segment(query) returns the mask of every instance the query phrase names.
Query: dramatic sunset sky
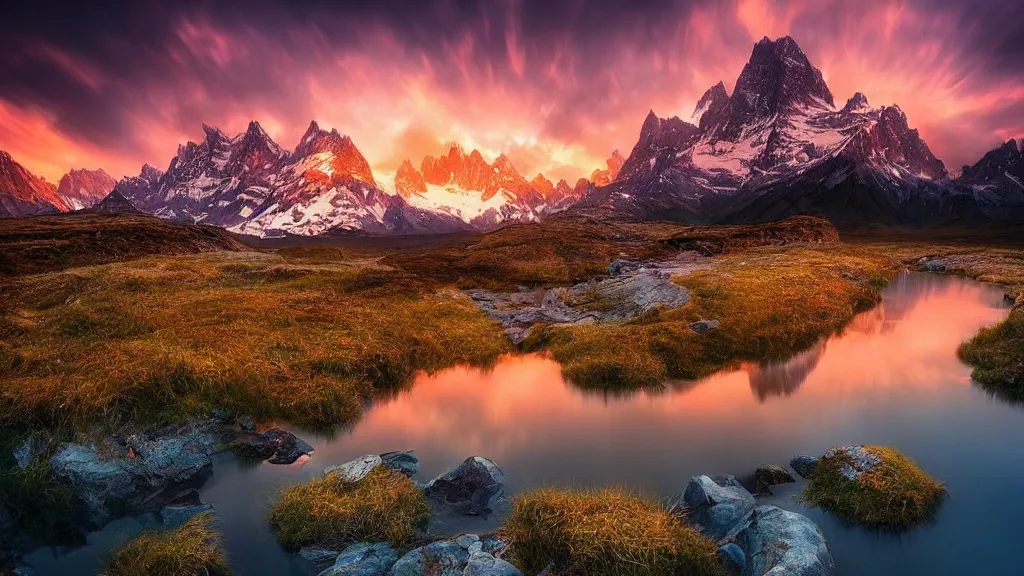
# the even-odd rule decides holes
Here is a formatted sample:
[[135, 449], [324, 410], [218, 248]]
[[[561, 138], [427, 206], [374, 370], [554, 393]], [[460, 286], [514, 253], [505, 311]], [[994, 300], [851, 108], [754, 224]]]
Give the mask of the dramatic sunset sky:
[[629, 154], [647, 110], [688, 119], [702, 92], [721, 79], [731, 91], [756, 39], [791, 35], [822, 71], [840, 106], [856, 90], [864, 92], [873, 106], [898, 103], [946, 167], [956, 170], [1006, 139], [1024, 134], [1024, 13], [1018, 0], [682, 0], [678, 1], [492, 0], [382, 0], [375, 2], [248, 1], [244, 2], [55, 2], [15, 0], [0, 10], [0, 146], [29, 169], [54, 181], [71, 167], [103, 168], [116, 177], [136, 173], [145, 161], [164, 170], [180, 142], [203, 139], [202, 121], [234, 134], [255, 118], [284, 148], [293, 148], [311, 119], [350, 135], [377, 172], [393, 171], [406, 156], [418, 165], [424, 154], [442, 152], [444, 142], [457, 141], [491, 159], [504, 151], [526, 177], [540, 172], [572, 180], [598, 167], [614, 148]]

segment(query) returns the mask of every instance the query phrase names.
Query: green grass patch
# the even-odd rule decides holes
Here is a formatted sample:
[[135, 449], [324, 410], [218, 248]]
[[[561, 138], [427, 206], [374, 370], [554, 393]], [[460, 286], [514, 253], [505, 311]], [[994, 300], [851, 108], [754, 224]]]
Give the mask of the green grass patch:
[[1018, 308], [1004, 321], [994, 326], [982, 329], [977, 335], [963, 343], [958, 350], [958, 355], [962, 361], [974, 367], [971, 378], [1000, 394], [1016, 400], [1024, 400], [1024, 308]]
[[657, 501], [629, 494], [617, 489], [589, 490], [563, 490], [546, 488], [525, 493], [515, 499], [512, 512], [501, 527], [501, 536], [513, 544], [507, 559], [527, 574], [536, 574], [553, 562], [558, 574], [586, 574], [592, 576], [701, 576], [722, 574], [716, 559], [716, 544], [682, 523], [679, 518], [665, 511]]
[[192, 518], [179, 528], [168, 531], [147, 531], [133, 538], [112, 553], [105, 566], [102, 576], [224, 576], [232, 574], [221, 548], [220, 534], [213, 527], [212, 513], [204, 512]]
[[336, 473], [314, 478], [308, 482], [287, 488], [281, 492], [271, 508], [270, 523], [278, 539], [287, 550], [294, 551], [305, 545], [316, 544], [341, 547], [357, 541], [386, 541], [396, 547], [404, 547], [413, 543], [418, 529], [426, 523], [430, 513], [430, 508], [421, 490], [409, 479], [397, 472], [379, 466], [360, 482], [349, 483], [339, 480]]
[[842, 474], [843, 467], [852, 461], [852, 457], [844, 453], [821, 459], [817, 469], [810, 479], [802, 495], [805, 501], [836, 514], [845, 520], [882, 528], [899, 530], [917, 525], [934, 516], [946, 493], [944, 485], [931, 477], [912, 460], [893, 448], [878, 446], [865, 446], [864, 448], [880, 457], [881, 461], [851, 481]]

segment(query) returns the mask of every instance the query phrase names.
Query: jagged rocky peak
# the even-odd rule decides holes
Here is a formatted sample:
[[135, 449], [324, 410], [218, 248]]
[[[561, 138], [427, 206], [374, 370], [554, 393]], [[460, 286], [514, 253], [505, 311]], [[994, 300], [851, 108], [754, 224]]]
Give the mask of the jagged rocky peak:
[[232, 151], [227, 168], [232, 174], [241, 171], [264, 171], [274, 169], [278, 161], [285, 155], [283, 151], [256, 121], [251, 121], [246, 130]]
[[89, 208], [101, 200], [111, 192], [116, 184], [115, 180], [103, 170], [73, 169], [59, 180], [56, 194], [66, 201], [75, 209]]
[[808, 110], [834, 107], [834, 99], [819, 70], [810, 63], [807, 57], [791, 37], [786, 36], [774, 41], [766, 37], [754, 45], [750, 59], [741, 72], [730, 100], [728, 119], [720, 129], [724, 138], [735, 138], [749, 125], [780, 115]]
[[640, 136], [630, 155], [623, 164], [619, 172], [621, 178], [630, 179], [646, 173], [654, 167], [655, 160], [662, 152], [667, 150], [673, 154], [690, 148], [701, 134], [701, 129], [694, 125], [683, 121], [677, 117], [661, 119], [651, 110], [647, 116], [642, 126]]
[[402, 164], [398, 170], [395, 177], [395, 191], [404, 198], [408, 198], [414, 194], [423, 194], [427, 192], [427, 186], [422, 175], [412, 164], [407, 158]]
[[0, 217], [48, 214], [75, 209], [72, 205], [57, 194], [55, 186], [41, 177], [36, 176], [23, 167], [6, 152], [0, 150]]
[[724, 83], [720, 81], [715, 85], [708, 89], [698, 101], [694, 111], [691, 117], [691, 122], [698, 125], [703, 129], [709, 126], [720, 122], [723, 116], [727, 112], [729, 105], [729, 96], [725, 87]]
[[[541, 173], [539, 173], [529, 182], [541, 195], [545, 199], [552, 197], [556, 191], [555, 185]], [[563, 179], [559, 184], [565, 184]]]
[[296, 162], [317, 154], [325, 154], [333, 172], [332, 176], [350, 176], [372, 185], [376, 186], [369, 163], [355, 145], [349, 136], [340, 134], [337, 129], [323, 130], [314, 119], [310, 124], [295, 150], [293, 158]]
[[163, 171], [156, 168], [147, 163], [146, 162], [141, 169], [139, 178], [151, 183], [155, 183], [163, 175]]
[[860, 92], [856, 92], [847, 102], [841, 111], [845, 113], [856, 112], [861, 112], [870, 111], [871, 107], [866, 96]]
[[979, 183], [1011, 177], [1020, 180], [1024, 180], [1024, 152], [1019, 145], [1018, 140], [1010, 139], [1002, 145], [988, 152], [976, 163], [972, 166], [964, 166], [961, 175], [962, 180], [974, 183]]

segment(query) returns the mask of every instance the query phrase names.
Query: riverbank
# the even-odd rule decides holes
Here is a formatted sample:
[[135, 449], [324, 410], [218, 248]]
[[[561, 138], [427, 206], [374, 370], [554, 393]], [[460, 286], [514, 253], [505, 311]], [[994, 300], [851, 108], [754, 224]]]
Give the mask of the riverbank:
[[[906, 268], [971, 276], [1001, 283], [1011, 291], [1024, 285], [1024, 261], [1016, 248], [838, 241], [821, 222], [801, 221], [775, 226], [705, 230], [673, 225], [577, 222], [507, 229], [453, 246], [398, 253], [325, 248], [167, 256], [4, 278], [0, 307], [0, 424], [16, 445], [44, 430], [52, 441], [47, 451], [70, 439], [97, 443], [216, 413], [267, 422], [282, 419], [317, 430], [356, 426], [369, 400], [402, 391], [420, 371], [432, 372], [458, 364], [485, 367], [511, 351], [538, 351], [558, 361], [563, 375], [577, 387], [628, 393], [675, 378], [693, 379], [747, 362], [770, 363], [804, 350], [810, 353], [822, 337], [840, 331], [858, 312], [874, 305], [891, 274]], [[508, 295], [514, 305], [544, 309], [546, 295], [581, 315], [524, 327], [520, 346], [473, 296], [477, 289]], [[62, 487], [44, 467], [20, 473], [5, 461], [4, 504], [21, 514], [24, 503], [62, 500]], [[622, 285], [654, 286], [655, 300], [621, 315]], [[1014, 360], [1016, 351], [986, 339], [982, 344], [1004, 351], [994, 357]]]
[[[331, 438], [293, 429], [315, 452], [294, 465], [244, 464], [227, 452], [212, 455], [212, 474], [198, 491], [202, 501], [216, 508], [230, 564], [243, 573], [288, 573], [294, 559], [280, 548], [269, 528], [266, 505], [281, 488], [317, 477], [323, 467], [380, 451], [416, 447], [423, 480], [438, 476], [470, 454], [490, 454], [509, 473], [507, 492], [511, 497], [539, 486], [625, 486], [661, 499], [680, 493], [682, 481], [696, 474], [750, 473], [753, 464], [784, 463], [796, 453], [821, 454], [833, 445], [855, 441], [896, 446], [949, 485], [951, 496], [932, 525], [922, 526], [910, 543], [869, 535], [815, 509], [803, 510], [787, 496], [790, 484], [774, 487], [767, 503], [808, 517], [823, 529], [838, 565], [854, 572], [889, 574], [881, 568], [908, 564], [940, 574], [970, 558], [983, 551], [987, 562], [1003, 567], [1002, 526], [1016, 517], [1012, 503], [999, 496], [1020, 478], [1002, 447], [1021, 419], [1013, 408], [988, 398], [965, 380], [968, 372], [952, 355], [961, 338], [1002, 317], [1001, 292], [973, 282], [933, 275], [901, 275], [886, 289], [882, 305], [858, 316], [845, 332], [780, 365], [749, 365], [700, 383], [669, 383], [658, 390], [609, 395], [583, 391], [561, 378], [562, 368], [548, 357], [505, 356], [493, 369], [456, 368], [417, 378], [414, 386], [392, 398], [379, 399], [352, 430]], [[134, 533], [120, 520], [89, 537], [90, 547], [39, 550], [26, 559], [43, 574], [92, 575], [73, 568], [117, 545], [119, 534]], [[430, 525], [436, 534], [487, 533], [499, 525], [472, 515], [457, 524]], [[967, 467], [947, 457], [950, 442], [973, 454], [978, 466]], [[984, 514], [993, 530], [975, 535], [976, 514]], [[939, 543], [951, 540], [961, 542], [960, 552], [952, 558]], [[982, 480], [991, 490], [972, 490]]]

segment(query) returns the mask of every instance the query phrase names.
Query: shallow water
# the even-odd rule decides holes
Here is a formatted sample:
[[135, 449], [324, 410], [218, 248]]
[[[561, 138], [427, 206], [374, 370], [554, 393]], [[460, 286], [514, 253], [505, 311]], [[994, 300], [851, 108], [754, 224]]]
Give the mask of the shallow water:
[[[280, 486], [309, 478], [328, 466], [370, 453], [414, 448], [421, 464], [420, 479], [425, 480], [471, 455], [489, 456], [505, 470], [511, 493], [542, 484], [583, 485], [621, 484], [665, 498], [681, 491], [689, 477], [699, 473], [749, 475], [759, 463], [785, 464], [796, 454], [818, 455], [837, 443], [889, 444], [909, 455], [949, 487], [950, 495], [934, 522], [901, 535], [883, 534], [845, 524], [818, 510], [807, 510], [793, 500], [799, 484], [780, 490], [770, 503], [808, 514], [825, 532], [840, 575], [971, 574], [1020, 574], [1017, 530], [1024, 515], [1024, 447], [1024, 410], [989, 395], [969, 380], [970, 370], [955, 358], [958, 343], [1006, 315], [1001, 289], [954, 277], [914, 274], [901, 276], [884, 292], [882, 305], [857, 317], [844, 332], [785, 362], [768, 366], [745, 365], [696, 383], [672, 383], [655, 392], [615, 395], [586, 393], [563, 381], [558, 364], [541, 356], [507, 357], [491, 370], [458, 368], [420, 377], [409, 390], [374, 406], [353, 429], [330, 439], [304, 435], [317, 449], [310, 460], [290, 466], [243, 467], [228, 453], [215, 458], [213, 478], [201, 490], [203, 499], [217, 508], [231, 561], [239, 574], [307, 574], [307, 566], [278, 547], [266, 523], [267, 501]], [[27, 558], [40, 574], [95, 574], [103, 552], [140, 528], [126, 519], [91, 537], [96, 543], [74, 549], [41, 549]], [[467, 519], [457, 529], [482, 532], [496, 525], [497, 519]]]

